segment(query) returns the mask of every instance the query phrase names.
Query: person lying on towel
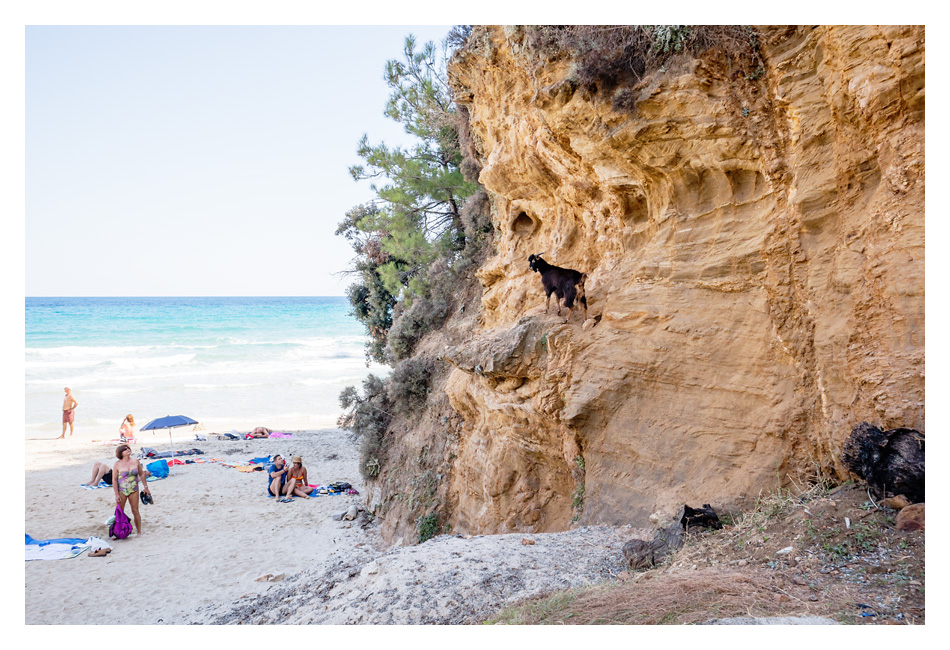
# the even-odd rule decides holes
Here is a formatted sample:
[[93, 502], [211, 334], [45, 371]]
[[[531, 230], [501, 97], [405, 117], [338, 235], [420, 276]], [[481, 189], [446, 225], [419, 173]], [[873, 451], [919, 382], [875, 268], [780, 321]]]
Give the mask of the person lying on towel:
[[265, 427], [257, 427], [252, 431], [245, 435], [245, 439], [256, 438], [268, 438], [273, 431]]
[[[103, 462], [96, 461], [93, 466], [90, 482], [82, 484], [89, 487], [94, 487], [98, 486], [100, 482], [105, 482], [108, 486], [112, 486], [113, 477], [112, 466]], [[146, 468], [143, 470], [145, 480], [152, 474]]]

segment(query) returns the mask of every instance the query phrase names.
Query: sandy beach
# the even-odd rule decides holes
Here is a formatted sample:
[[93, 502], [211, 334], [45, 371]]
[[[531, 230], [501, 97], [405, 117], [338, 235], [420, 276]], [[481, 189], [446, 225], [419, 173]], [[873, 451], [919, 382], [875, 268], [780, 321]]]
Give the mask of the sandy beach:
[[[89, 557], [87, 552], [73, 559], [26, 562], [26, 624], [139, 624], [188, 622], [198, 607], [235, 602], [242, 597], [262, 593], [275, 583], [257, 580], [265, 576], [291, 576], [326, 559], [354, 536], [330, 515], [360, 501], [358, 496], [341, 495], [297, 500], [293, 503], [278, 503], [264, 495], [266, 481], [262, 472], [245, 473], [214, 463], [174, 466], [168, 478], [149, 483], [155, 504], [141, 506], [143, 536], [109, 541], [114, 550], [105, 557]], [[107, 520], [115, 509], [112, 489], [84, 490], [78, 485], [89, 480], [93, 462], [114, 460], [114, 446], [83, 440], [26, 441], [26, 533], [37, 539], [98, 536], [107, 541]], [[295, 432], [292, 439], [196, 442], [176, 433], [176, 449], [198, 448], [207, 453], [202, 456], [237, 463], [274, 453], [302, 456], [312, 483], [350, 482], [359, 490], [355, 451], [341, 430]], [[152, 434], [140, 433], [139, 442], [163, 452], [170, 447], [167, 433]], [[135, 601], [149, 606], [128, 610], [131, 591], [145, 586], [148, 598], [134, 597]]]
[[[86, 552], [72, 559], [25, 562], [25, 623], [30, 624], [440, 624], [477, 623], [499, 608], [548, 590], [598, 583], [622, 570], [620, 546], [636, 532], [626, 528], [587, 528], [547, 535], [439, 536], [421, 545], [388, 547], [379, 540], [377, 526], [369, 521], [335, 521], [333, 515], [361, 503], [362, 495], [327, 496], [280, 504], [264, 496], [265, 480], [261, 472], [245, 473], [214, 462], [173, 467], [169, 478], [149, 483], [156, 503], [142, 506], [143, 535], [109, 542], [114, 550], [106, 557], [90, 557]], [[108, 461], [115, 446], [82, 438], [77, 441], [26, 440], [26, 533], [37, 539], [98, 536], [107, 540], [106, 521], [115, 508], [111, 489], [82, 490], [95, 460]], [[269, 454], [302, 455], [312, 483], [349, 482], [363, 494], [357, 464], [357, 451], [343, 430], [295, 431], [292, 439], [195, 442], [193, 432], [175, 433], [175, 449], [200, 448], [207, 457], [238, 463]], [[170, 448], [168, 434], [141, 434], [135, 452], [144, 444], [163, 452]]]

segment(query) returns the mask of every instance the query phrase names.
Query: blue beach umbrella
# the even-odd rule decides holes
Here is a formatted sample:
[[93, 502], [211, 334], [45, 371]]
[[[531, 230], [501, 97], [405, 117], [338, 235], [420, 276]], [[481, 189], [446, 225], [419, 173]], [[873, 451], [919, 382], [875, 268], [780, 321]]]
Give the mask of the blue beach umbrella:
[[199, 422], [185, 416], [180, 415], [172, 416], [168, 415], [163, 417], [154, 419], [139, 429], [141, 431], [163, 429], [169, 429], [170, 443], [172, 442], [171, 433], [171, 429], [178, 427], [196, 424]]

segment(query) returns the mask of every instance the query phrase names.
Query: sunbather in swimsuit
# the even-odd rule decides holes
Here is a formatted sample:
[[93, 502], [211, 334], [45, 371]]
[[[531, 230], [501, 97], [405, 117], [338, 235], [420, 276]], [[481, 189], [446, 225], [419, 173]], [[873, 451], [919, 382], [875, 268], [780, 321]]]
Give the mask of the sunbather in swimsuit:
[[130, 496], [133, 493], [138, 491], [137, 469], [134, 469], [128, 472], [121, 472], [118, 487], [121, 493], [126, 496]]

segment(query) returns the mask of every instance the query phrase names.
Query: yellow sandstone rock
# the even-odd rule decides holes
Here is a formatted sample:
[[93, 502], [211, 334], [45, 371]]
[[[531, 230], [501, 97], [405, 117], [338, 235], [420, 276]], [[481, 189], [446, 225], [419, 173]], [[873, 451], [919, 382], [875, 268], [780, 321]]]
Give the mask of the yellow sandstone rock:
[[[922, 27], [762, 27], [763, 76], [747, 81], [714, 53], [648, 74], [636, 91], [636, 110], [618, 113], [607, 98], [588, 95], [571, 83], [570, 61], [551, 61], [537, 74], [528, 71], [515, 31], [478, 27], [477, 46], [458, 52], [450, 67], [450, 81], [469, 114], [472, 137], [483, 166], [479, 179], [491, 195], [497, 251], [477, 273], [483, 285], [483, 325], [468, 344], [447, 350], [443, 358], [455, 366], [446, 388], [453, 408], [465, 419], [451, 486], [453, 530], [486, 532], [564, 530], [578, 515], [580, 523], [647, 523], [654, 511], [672, 513], [684, 503], [741, 504], [816, 462], [828, 472], [841, 472], [840, 447], [853, 426], [862, 421], [924, 429], [924, 31]], [[527, 268], [531, 253], [545, 253], [550, 263], [588, 273], [589, 323], [577, 312], [567, 325], [545, 309], [540, 277]]]

